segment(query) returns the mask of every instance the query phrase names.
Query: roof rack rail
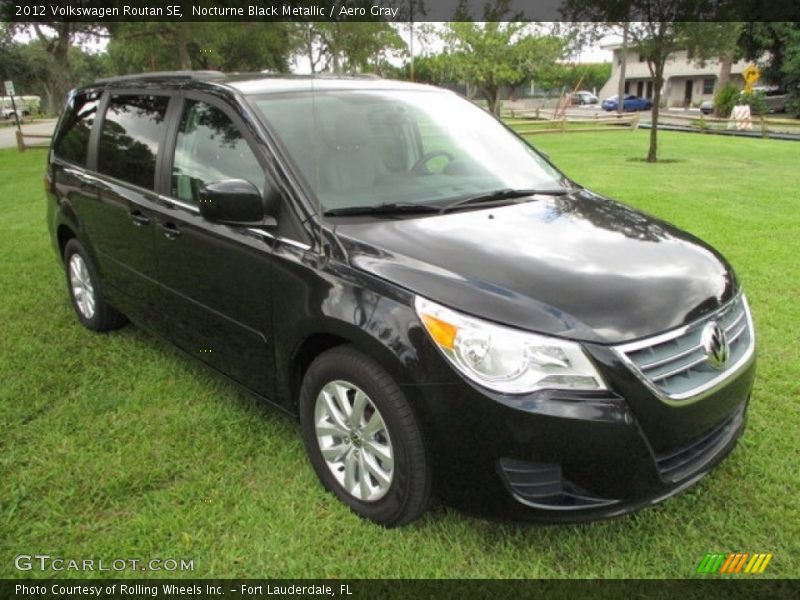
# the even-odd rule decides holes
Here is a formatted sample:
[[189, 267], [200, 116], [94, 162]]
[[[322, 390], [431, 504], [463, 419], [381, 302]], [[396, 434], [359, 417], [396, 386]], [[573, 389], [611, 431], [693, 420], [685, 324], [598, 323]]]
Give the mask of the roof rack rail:
[[141, 80], [164, 79], [211, 80], [225, 78], [226, 76], [223, 72], [211, 70], [197, 70], [195, 71], [187, 70], [181, 71], [164, 71], [150, 72], [101, 78], [94, 80], [97, 84]]

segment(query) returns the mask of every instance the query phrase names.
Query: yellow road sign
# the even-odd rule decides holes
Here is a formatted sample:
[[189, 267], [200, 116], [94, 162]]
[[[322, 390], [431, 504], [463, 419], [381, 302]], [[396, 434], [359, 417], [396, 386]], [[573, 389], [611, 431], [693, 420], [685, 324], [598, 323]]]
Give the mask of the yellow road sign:
[[761, 73], [757, 66], [753, 64], [746, 67], [742, 72], [742, 76], [745, 81], [745, 87], [744, 89], [745, 93], [751, 93], [753, 84], [760, 79]]

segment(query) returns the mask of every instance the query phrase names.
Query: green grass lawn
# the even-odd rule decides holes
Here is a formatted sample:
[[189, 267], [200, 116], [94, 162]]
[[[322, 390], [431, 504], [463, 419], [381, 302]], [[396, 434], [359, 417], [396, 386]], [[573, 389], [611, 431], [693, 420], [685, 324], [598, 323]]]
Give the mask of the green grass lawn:
[[766, 577], [800, 577], [800, 376], [800, 147], [799, 143], [671, 133], [661, 133], [661, 156], [673, 161], [652, 165], [634, 160], [646, 154], [647, 132], [536, 136], [532, 141], [578, 182], [673, 222], [717, 246], [733, 264], [750, 298], [758, 333], [759, 373], [751, 405], [749, 427], [739, 446], [721, 466], [688, 493], [628, 517], [577, 526], [503, 525], [440, 507], [406, 528], [387, 531], [359, 519], [320, 487], [306, 459], [297, 428], [291, 420], [268, 409], [132, 326], [105, 336], [82, 329], [69, 306], [64, 279], [47, 238], [42, 182], [44, 152], [0, 151], [0, 465], [0, 578], [19, 576], [12, 563], [15, 555], [41, 553], [70, 558], [193, 558], [195, 577], [484, 577], [689, 577], [706, 551], [774, 552]]

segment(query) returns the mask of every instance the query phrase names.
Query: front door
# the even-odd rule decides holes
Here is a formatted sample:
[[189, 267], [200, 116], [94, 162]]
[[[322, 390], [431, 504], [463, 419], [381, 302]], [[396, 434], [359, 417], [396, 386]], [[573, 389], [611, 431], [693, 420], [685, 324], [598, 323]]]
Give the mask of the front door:
[[685, 96], [684, 98], [685, 106], [690, 106], [692, 101], [694, 81], [690, 79], [685, 82]]
[[264, 192], [265, 168], [243, 133], [241, 124], [233, 113], [217, 101], [190, 96], [184, 100], [174, 138], [174, 150], [165, 164], [169, 176], [162, 179], [166, 192], [163, 205], [156, 217], [155, 243], [159, 277], [165, 309], [169, 316], [169, 336], [181, 348], [258, 393], [268, 396], [272, 394], [274, 371], [271, 333], [271, 245], [273, 238], [250, 228], [210, 223], [200, 216], [198, 192], [204, 184], [225, 179], [246, 179]]

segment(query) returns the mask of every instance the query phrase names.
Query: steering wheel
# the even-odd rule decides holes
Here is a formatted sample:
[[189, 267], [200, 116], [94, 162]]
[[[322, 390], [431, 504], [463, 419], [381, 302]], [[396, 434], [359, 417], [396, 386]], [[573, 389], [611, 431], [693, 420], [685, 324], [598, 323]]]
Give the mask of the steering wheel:
[[422, 156], [412, 167], [409, 172], [412, 174], [417, 175], [430, 174], [431, 172], [427, 170], [426, 164], [435, 158], [442, 156], [447, 158], [449, 163], [454, 160], [454, 156], [450, 152], [443, 150], [433, 150]]

